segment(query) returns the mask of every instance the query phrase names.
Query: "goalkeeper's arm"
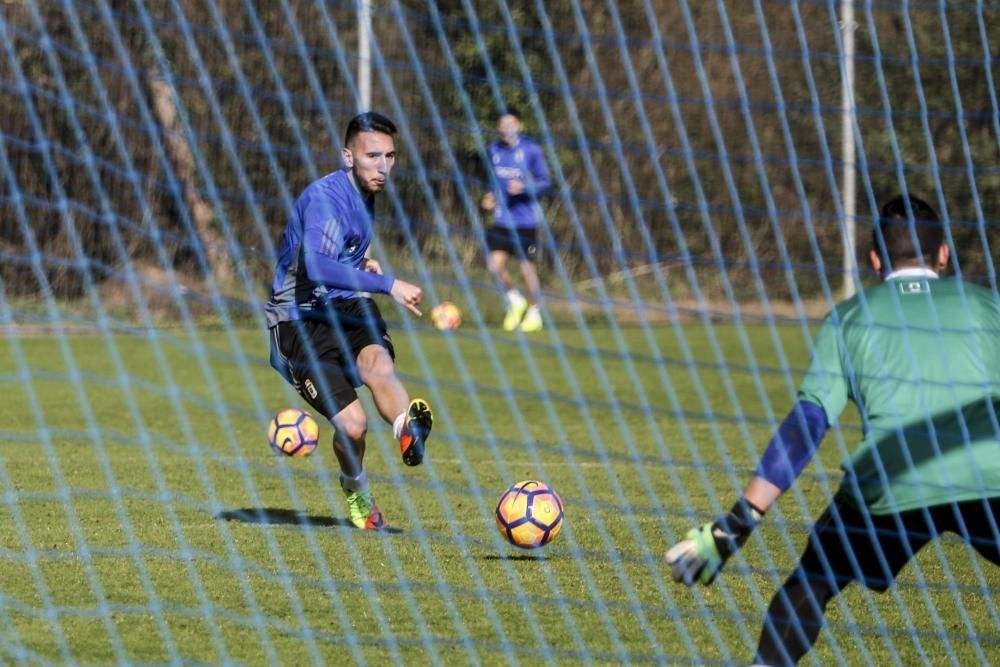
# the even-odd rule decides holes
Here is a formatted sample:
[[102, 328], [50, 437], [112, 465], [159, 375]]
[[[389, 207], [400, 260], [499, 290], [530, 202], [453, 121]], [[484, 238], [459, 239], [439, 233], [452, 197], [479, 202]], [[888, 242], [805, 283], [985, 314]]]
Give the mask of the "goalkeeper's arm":
[[754, 476], [744, 490], [743, 494], [727, 515], [688, 532], [683, 540], [671, 548], [666, 555], [666, 561], [671, 567], [674, 580], [690, 586], [698, 579], [705, 585], [711, 584], [729, 557], [743, 545], [768, 509], [792, 484], [812, 457], [828, 428], [825, 410], [818, 405], [800, 400], [792, 409], [771, 440]]

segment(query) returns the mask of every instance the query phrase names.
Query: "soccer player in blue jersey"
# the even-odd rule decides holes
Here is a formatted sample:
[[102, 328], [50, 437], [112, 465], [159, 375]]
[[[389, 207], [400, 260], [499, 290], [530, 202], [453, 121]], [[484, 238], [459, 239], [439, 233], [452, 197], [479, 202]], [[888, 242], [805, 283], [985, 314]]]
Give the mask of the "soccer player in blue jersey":
[[365, 257], [373, 235], [374, 196], [385, 187], [396, 158], [394, 139], [397, 129], [388, 118], [372, 111], [354, 117], [347, 127], [342, 156], [345, 167], [309, 185], [299, 198], [283, 235], [271, 297], [265, 307], [270, 334], [270, 363], [314, 409], [327, 418], [334, 427], [333, 448], [341, 469], [340, 482], [348, 503], [350, 520], [356, 527], [377, 530], [387, 527], [371, 493], [363, 463], [368, 422], [355, 388], [368, 386], [380, 416], [392, 425], [405, 464], [412, 466], [422, 464], [426, 439], [432, 427], [432, 412], [424, 399], [411, 399], [394, 371], [394, 346], [376, 302], [358, 292], [387, 294], [419, 317], [422, 290], [417, 286], [385, 274], [378, 261]]
[[727, 559], [742, 546], [770, 506], [791, 486], [849, 400], [857, 406], [864, 428], [861, 442], [843, 462], [844, 478], [832, 502], [813, 527], [797, 567], [771, 601], [754, 663], [773, 665], [795, 664], [811, 649], [821, 629], [827, 603], [853, 581], [880, 592], [887, 590], [903, 567], [924, 546], [944, 532], [956, 533], [986, 559], [1000, 566], [1000, 431], [1000, 303], [995, 292], [960, 280], [939, 278], [951, 255], [938, 216], [928, 204], [913, 196], [895, 198], [884, 205], [874, 230], [870, 264], [884, 280], [832, 309], [817, 335], [812, 362], [798, 393], [798, 401], [770, 441], [755, 474], [728, 515], [691, 531], [665, 555], [676, 582], [711, 584]]
[[[486, 193], [481, 202], [481, 208], [494, 214], [494, 225], [487, 230], [486, 239], [489, 252], [487, 264], [489, 270], [506, 292], [507, 310], [503, 324], [505, 330], [512, 331], [518, 328], [526, 332], [540, 331], [544, 325], [538, 306], [540, 285], [535, 262], [538, 246], [538, 228], [542, 221], [542, 211], [537, 199], [551, 188], [551, 177], [542, 150], [535, 142], [521, 134], [522, 126], [521, 117], [515, 109], [508, 107], [497, 117], [498, 140], [488, 147], [497, 190]], [[527, 297], [517, 290], [506, 268], [506, 262], [512, 255], [518, 259]]]

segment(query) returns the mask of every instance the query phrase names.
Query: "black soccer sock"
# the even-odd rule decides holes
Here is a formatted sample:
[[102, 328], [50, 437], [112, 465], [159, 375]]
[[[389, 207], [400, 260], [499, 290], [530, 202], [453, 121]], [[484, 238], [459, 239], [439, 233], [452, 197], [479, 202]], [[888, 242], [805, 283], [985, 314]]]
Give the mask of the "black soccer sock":
[[351, 442], [348, 438], [338, 431], [334, 435], [334, 451], [341, 469], [341, 473], [345, 476], [351, 478], [357, 478], [364, 470], [361, 456], [357, 452], [358, 444]]
[[824, 621], [824, 614], [827, 603], [838, 591], [823, 579], [809, 577], [800, 569], [796, 569], [771, 601], [761, 634], [754, 663], [773, 666], [797, 664], [800, 659], [812, 649]]

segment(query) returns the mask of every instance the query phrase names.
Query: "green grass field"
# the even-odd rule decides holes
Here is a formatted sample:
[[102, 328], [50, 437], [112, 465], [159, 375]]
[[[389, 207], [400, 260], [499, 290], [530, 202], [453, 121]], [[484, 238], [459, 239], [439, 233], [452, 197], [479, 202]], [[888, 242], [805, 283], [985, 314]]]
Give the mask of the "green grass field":
[[[0, 650], [3, 664], [378, 664], [746, 662], [752, 657], [765, 605], [804, 545], [806, 521], [819, 513], [837, 482], [838, 448], [858, 437], [854, 415], [825, 441], [821, 455], [805, 475], [711, 589], [688, 590], [672, 583], [660, 557], [675, 537], [730, 505], [770, 434], [767, 406], [783, 418], [798, 376], [779, 369], [804, 367], [809, 351], [799, 326], [783, 327], [777, 341], [765, 326], [715, 326], [718, 355], [705, 328], [689, 323], [680, 342], [674, 329], [590, 330], [596, 344], [571, 326], [545, 332], [523, 347], [513, 335], [463, 328], [453, 339], [435, 332], [394, 330], [400, 369], [412, 394], [426, 396], [437, 413], [427, 464], [415, 470], [402, 465], [387, 425], [372, 423], [366, 461], [380, 505], [398, 532], [373, 535], [348, 527], [326, 427], [322, 449], [304, 461], [272, 456], [263, 435], [268, 414], [287, 405], [303, 405], [265, 363], [266, 338], [256, 331], [188, 333], [178, 327], [149, 336], [21, 336], [0, 341], [3, 386], [0, 473]], [[854, 586], [828, 613], [830, 625], [812, 656], [820, 663], [978, 663], [1000, 645], [991, 596], [1000, 584], [1000, 573], [952, 539], [924, 550], [893, 592], [876, 596]], [[553, 544], [536, 553], [503, 545], [491, 518], [493, 505], [509, 483], [542, 478], [561, 493], [568, 523]]]

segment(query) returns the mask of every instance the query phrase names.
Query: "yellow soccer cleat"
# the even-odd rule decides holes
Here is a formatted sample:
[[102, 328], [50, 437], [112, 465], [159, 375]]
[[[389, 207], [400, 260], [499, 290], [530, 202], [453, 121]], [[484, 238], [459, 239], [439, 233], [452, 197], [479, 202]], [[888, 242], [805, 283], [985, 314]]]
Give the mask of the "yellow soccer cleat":
[[538, 308], [534, 306], [527, 310], [527, 311], [520, 323], [520, 329], [522, 332], [531, 333], [541, 331], [543, 328], [543, 321]]
[[357, 528], [371, 530], [384, 530], [389, 527], [385, 522], [383, 516], [370, 492], [361, 493], [343, 489], [348, 505], [350, 522]]
[[517, 329], [528, 308], [527, 300], [523, 300], [510, 305], [503, 322], [503, 326], [504, 330], [509, 332]]

